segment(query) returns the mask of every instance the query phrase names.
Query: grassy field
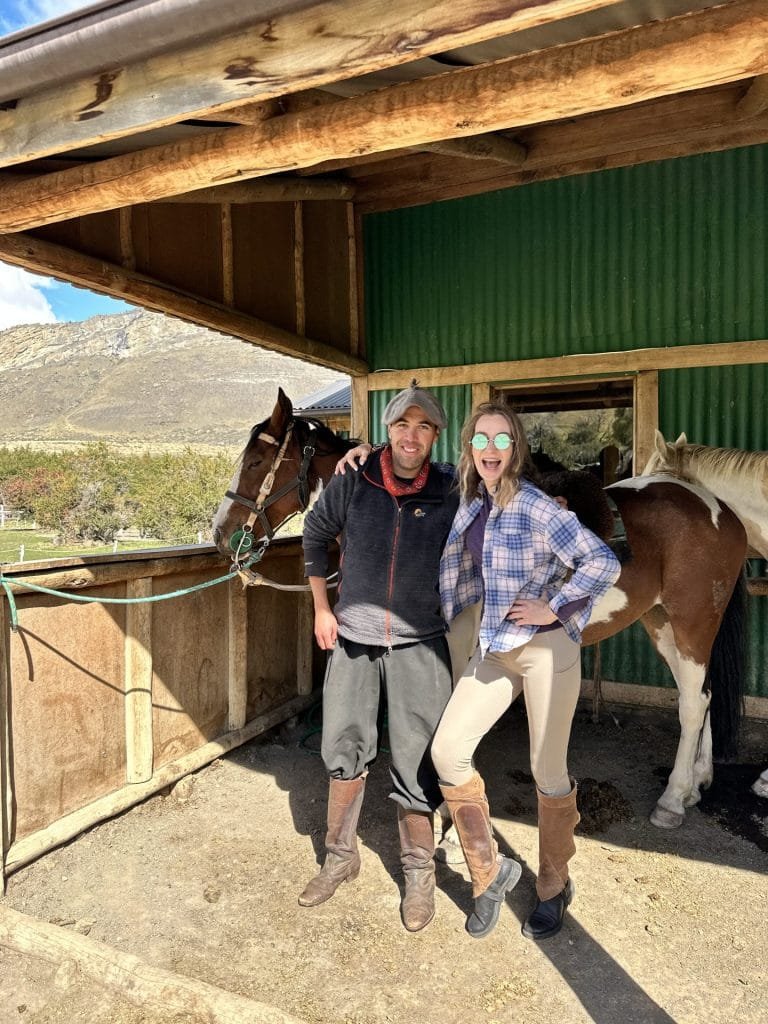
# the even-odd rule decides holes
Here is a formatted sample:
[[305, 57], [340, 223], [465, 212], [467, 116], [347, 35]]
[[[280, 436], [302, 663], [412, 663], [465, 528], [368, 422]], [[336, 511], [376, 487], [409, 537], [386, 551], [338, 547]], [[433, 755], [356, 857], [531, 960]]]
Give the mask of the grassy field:
[[[75, 555], [92, 555], [106, 553], [111, 553], [115, 550], [112, 544], [99, 546], [87, 544], [71, 545], [55, 544], [54, 535], [38, 531], [33, 528], [20, 528], [15, 526], [0, 529], [0, 563], [26, 562], [41, 559], [50, 559], [68, 557]], [[146, 538], [135, 541], [119, 541], [117, 551], [124, 551], [168, 546], [167, 543]], [[23, 559], [21, 551], [23, 546]]]

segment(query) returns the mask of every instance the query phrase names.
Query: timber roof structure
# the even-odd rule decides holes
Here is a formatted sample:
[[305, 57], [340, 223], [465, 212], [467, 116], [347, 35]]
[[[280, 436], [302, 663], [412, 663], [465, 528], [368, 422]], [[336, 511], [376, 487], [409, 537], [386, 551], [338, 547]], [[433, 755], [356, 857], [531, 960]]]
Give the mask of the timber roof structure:
[[509, 0], [266, 0], [254, 6], [223, 0], [127, 0], [102, 3], [0, 41], [0, 258], [359, 376], [368, 372], [361, 328], [361, 225], [364, 214], [437, 201], [558, 177], [768, 141], [768, 6], [764, 0]]

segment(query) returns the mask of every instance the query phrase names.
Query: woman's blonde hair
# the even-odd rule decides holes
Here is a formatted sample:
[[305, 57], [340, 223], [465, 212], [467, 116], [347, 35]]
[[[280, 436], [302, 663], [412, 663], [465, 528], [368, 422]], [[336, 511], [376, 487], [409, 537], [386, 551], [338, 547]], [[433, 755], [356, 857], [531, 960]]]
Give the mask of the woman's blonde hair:
[[502, 507], [508, 504], [518, 489], [520, 476], [524, 476], [535, 479], [536, 474], [531, 459], [527, 438], [519, 417], [505, 404], [488, 402], [478, 405], [465, 422], [461, 434], [461, 450], [457, 468], [459, 487], [462, 500], [470, 501], [478, 494], [481, 480], [475, 466], [472, 454], [471, 440], [475, 433], [478, 420], [484, 415], [499, 415], [506, 419], [512, 441], [512, 454], [494, 495], [494, 504]]

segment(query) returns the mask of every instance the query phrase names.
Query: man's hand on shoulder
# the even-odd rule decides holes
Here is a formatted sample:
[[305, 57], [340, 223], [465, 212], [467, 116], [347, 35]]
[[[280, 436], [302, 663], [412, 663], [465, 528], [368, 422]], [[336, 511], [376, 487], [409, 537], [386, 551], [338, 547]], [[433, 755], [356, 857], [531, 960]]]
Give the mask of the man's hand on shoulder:
[[351, 467], [355, 472], [364, 465], [373, 447], [367, 443], [363, 442], [358, 445], [349, 451], [338, 461], [334, 470], [334, 475], [345, 475], [347, 467]]

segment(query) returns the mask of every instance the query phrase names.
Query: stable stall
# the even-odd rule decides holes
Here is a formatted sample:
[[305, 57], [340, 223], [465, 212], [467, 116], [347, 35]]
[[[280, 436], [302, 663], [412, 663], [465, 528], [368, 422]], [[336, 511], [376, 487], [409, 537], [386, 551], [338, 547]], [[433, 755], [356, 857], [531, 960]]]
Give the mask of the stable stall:
[[[586, 392], [633, 409], [635, 467], [651, 454], [655, 428], [716, 446], [768, 449], [763, 403], [768, 367], [768, 203], [763, 186], [768, 165], [768, 13], [760, 0], [672, 0], [660, 7], [649, 0], [392, 0], [388, 2], [274, 0], [257, 6], [197, 0], [193, 17], [180, 18], [181, 0], [104, 2], [0, 42], [0, 259], [232, 335], [232, 343], [249, 342], [348, 373], [352, 383], [352, 434], [376, 439], [382, 406], [414, 376], [440, 394], [453, 427], [442, 436], [439, 455], [453, 460], [459, 425], [472, 404], [493, 395], [548, 398], [553, 409]], [[0, 676], [3, 875], [310, 704], [323, 667], [311, 647], [311, 610], [304, 596], [241, 592], [238, 580], [165, 605], [76, 606], [17, 587], [18, 580], [121, 598], [190, 587], [228, 571], [215, 551], [195, 549], [61, 565], [30, 565], [6, 574], [18, 600], [21, 630], [13, 632], [8, 601], [0, 604]], [[605, 646], [602, 668], [611, 697], [673, 705], [675, 691], [644, 637], [630, 629]], [[760, 672], [768, 631], [760, 602], [753, 601], [748, 712], [765, 716], [768, 692]], [[263, 572], [293, 585], [301, 578], [296, 541], [271, 547]]]

